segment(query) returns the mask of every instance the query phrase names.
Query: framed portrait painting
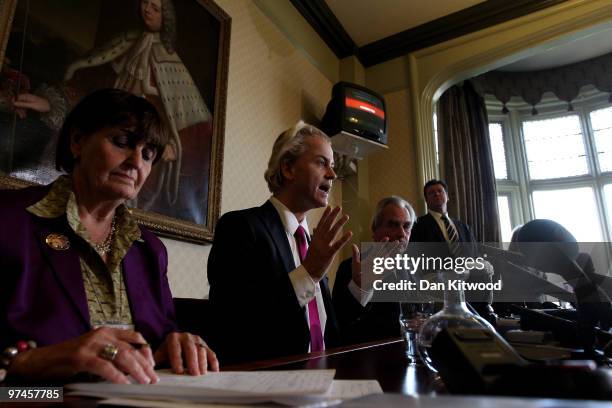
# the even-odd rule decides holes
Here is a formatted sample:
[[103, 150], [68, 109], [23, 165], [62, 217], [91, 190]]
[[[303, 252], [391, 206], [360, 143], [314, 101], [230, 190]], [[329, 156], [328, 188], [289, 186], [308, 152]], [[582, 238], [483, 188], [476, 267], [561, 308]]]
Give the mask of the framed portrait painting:
[[[220, 209], [224, 132], [231, 18], [211, 0], [0, 0], [0, 188], [16, 188], [35, 183], [48, 184], [60, 175], [55, 168], [55, 153], [58, 132], [68, 112], [83, 97], [94, 90], [111, 87], [122, 89], [146, 98], [159, 110], [169, 134], [169, 141], [136, 199], [128, 203], [140, 223], [165, 236], [201, 243], [211, 240]], [[15, 108], [12, 101], [25, 96], [37, 101], [31, 108]]]

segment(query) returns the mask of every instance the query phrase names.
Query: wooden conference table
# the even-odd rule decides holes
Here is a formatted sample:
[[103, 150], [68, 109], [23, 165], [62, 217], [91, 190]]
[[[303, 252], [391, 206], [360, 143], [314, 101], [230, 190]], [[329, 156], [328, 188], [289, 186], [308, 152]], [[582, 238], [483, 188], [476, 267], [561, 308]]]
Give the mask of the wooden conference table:
[[[378, 380], [383, 391], [410, 395], [421, 394], [427, 394], [435, 391], [444, 393], [444, 388], [442, 382], [424, 366], [411, 364], [405, 354], [404, 341], [398, 338], [355, 345], [332, 349], [321, 352], [285, 357], [276, 359], [223, 367], [223, 371], [247, 370], [245, 371], [261, 370], [335, 369], [337, 379], [373, 379]], [[96, 407], [96, 400], [92, 399], [76, 397], [64, 397], [64, 403], [18, 403], [20, 408], [31, 407], [56, 407], [60, 406], [77, 407]], [[0, 403], [0, 407], [5, 406]]]
[[423, 365], [410, 364], [410, 360], [406, 357], [404, 344], [402, 339], [391, 339], [337, 348], [315, 353], [311, 353], [239, 365], [224, 367], [225, 371], [244, 370], [285, 370], [308, 369], [336, 369], [335, 379], [373, 379], [378, 380], [383, 391], [410, 395], [421, 394], [427, 394], [433, 392], [445, 392], [441, 380]]

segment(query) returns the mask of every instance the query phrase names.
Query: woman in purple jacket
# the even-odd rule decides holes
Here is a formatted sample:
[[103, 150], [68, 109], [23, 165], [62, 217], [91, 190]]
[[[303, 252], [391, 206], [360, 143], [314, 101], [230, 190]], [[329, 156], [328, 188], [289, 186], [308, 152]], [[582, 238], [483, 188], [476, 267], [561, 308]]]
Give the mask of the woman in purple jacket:
[[167, 279], [167, 253], [161, 241], [148, 231], [139, 227], [124, 202], [136, 197], [167, 142], [168, 136], [154, 107], [144, 99], [121, 90], [105, 89], [93, 93], [83, 99], [68, 116], [60, 132], [55, 165], [67, 173], [48, 186], [37, 186], [20, 190], [0, 191], [0, 296], [0, 366], [9, 377], [30, 380], [65, 380], [79, 373], [90, 373], [116, 383], [129, 383], [128, 375], [140, 383], [155, 383], [158, 378], [154, 371], [155, 364], [169, 363], [176, 373], [204, 374], [207, 369], [218, 370], [217, 358], [200, 337], [190, 334], [177, 332], [171, 295]]

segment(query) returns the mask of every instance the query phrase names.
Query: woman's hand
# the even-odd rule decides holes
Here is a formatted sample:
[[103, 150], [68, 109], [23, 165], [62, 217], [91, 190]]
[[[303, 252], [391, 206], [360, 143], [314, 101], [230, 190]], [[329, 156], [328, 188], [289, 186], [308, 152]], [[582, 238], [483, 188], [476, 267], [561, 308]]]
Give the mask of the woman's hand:
[[185, 333], [173, 332], [168, 335], [165, 340], [155, 353], [155, 361], [158, 363], [169, 362], [174, 373], [183, 374], [186, 367], [188, 373], [192, 375], [198, 375], [205, 374], [208, 368], [212, 371], [219, 371], [219, 364], [215, 354], [200, 337], [189, 333]]
[[[130, 383], [129, 376], [139, 383], [145, 384], [155, 383], [159, 380], [154, 370], [154, 362], [151, 350], [142, 335], [134, 331], [109, 328], [99, 328], [71, 340], [54, 345], [32, 349], [17, 355], [10, 366], [8, 375], [30, 380], [53, 379], [65, 379], [80, 373], [88, 373], [96, 375], [112, 382], [126, 384]], [[116, 347], [117, 352], [113, 358], [103, 357], [103, 351], [107, 345]], [[140, 345], [139, 350], [133, 345]]]
[[47, 99], [33, 94], [28, 93], [24, 93], [17, 96], [16, 100], [13, 102], [14, 108], [28, 109], [33, 110], [40, 113], [44, 113], [49, 112], [51, 108], [50, 103]]

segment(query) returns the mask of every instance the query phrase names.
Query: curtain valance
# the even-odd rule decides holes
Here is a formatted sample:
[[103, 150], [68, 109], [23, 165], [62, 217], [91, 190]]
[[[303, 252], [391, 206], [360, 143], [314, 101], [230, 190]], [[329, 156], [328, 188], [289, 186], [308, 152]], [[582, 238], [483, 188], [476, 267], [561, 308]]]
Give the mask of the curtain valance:
[[573, 110], [572, 102], [579, 94], [581, 88], [586, 85], [592, 85], [599, 90], [610, 94], [609, 99], [612, 103], [612, 53], [591, 59], [560, 67], [536, 71], [520, 72], [498, 71], [490, 71], [473, 79], [477, 91], [482, 94], [492, 94], [503, 103], [502, 113], [508, 113], [506, 103], [514, 96], [518, 96], [533, 107], [532, 114], [537, 114], [536, 106], [542, 99], [542, 95], [546, 92], [552, 92], [561, 100], [567, 102], [569, 111]]

